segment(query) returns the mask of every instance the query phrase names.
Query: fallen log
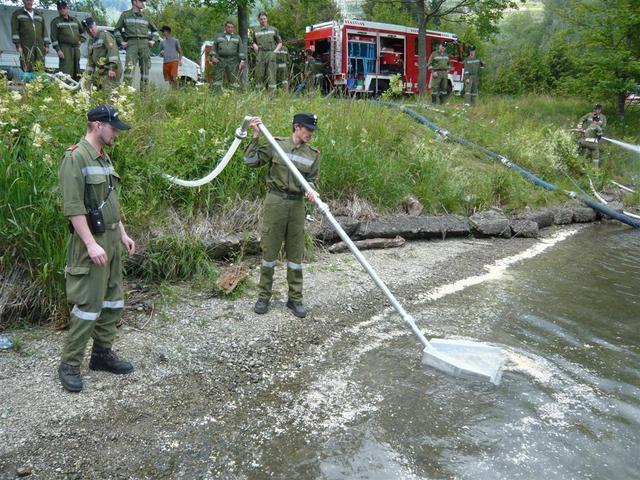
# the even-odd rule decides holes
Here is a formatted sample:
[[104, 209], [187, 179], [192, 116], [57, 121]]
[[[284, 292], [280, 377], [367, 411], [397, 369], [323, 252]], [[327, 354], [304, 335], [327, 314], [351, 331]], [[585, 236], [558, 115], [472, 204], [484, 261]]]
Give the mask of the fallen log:
[[[353, 243], [361, 250], [372, 249], [391, 248], [403, 246], [407, 241], [401, 236], [397, 236], [391, 239], [387, 238], [374, 238], [356, 241]], [[347, 245], [343, 242], [339, 242], [329, 247], [328, 251], [331, 253], [339, 253], [347, 251], [348, 249]]]

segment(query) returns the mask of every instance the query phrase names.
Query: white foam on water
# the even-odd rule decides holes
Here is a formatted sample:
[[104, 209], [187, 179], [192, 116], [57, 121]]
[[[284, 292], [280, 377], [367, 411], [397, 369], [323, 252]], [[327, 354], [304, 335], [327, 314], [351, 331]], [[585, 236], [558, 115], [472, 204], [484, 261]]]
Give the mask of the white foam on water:
[[509, 267], [521, 261], [533, 258], [560, 242], [568, 238], [578, 232], [583, 227], [576, 227], [561, 231], [548, 238], [542, 239], [536, 244], [528, 249], [515, 255], [498, 260], [493, 264], [483, 266], [487, 273], [468, 277], [449, 284], [437, 287], [421, 295], [415, 303], [418, 304], [437, 300], [453, 293], [459, 292], [471, 286], [478, 285], [485, 282], [498, 279], [505, 274]]

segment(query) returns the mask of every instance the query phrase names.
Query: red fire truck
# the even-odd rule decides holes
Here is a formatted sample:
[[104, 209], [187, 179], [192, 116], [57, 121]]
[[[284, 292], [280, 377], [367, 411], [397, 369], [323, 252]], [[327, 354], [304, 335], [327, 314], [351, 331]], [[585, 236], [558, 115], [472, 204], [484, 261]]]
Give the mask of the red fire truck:
[[[330, 80], [332, 85], [353, 92], [379, 93], [389, 88], [392, 75], [400, 75], [405, 93], [418, 93], [418, 29], [397, 25], [366, 21], [345, 19], [317, 24], [306, 27], [305, 47], [314, 51], [317, 59], [326, 63], [331, 69]], [[449, 91], [459, 95], [463, 88], [463, 74], [462, 47], [456, 34], [436, 31], [427, 31], [427, 61], [432, 51], [443, 41], [447, 42], [447, 49], [452, 67], [449, 72]], [[427, 83], [430, 79], [430, 70], [427, 74]]]

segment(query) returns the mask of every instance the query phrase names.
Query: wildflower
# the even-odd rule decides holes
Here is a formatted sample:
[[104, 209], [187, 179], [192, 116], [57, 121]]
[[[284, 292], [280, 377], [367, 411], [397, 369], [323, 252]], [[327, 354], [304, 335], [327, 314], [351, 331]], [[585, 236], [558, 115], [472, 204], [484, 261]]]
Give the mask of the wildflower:
[[206, 130], [204, 128], [200, 128], [198, 131], [199, 134], [201, 139], [204, 140], [206, 136]]
[[18, 129], [14, 128], [15, 129], [11, 129], [10, 132], [12, 134], [18, 133], [19, 131]]
[[54, 100], [50, 97], [46, 97], [43, 99], [43, 103], [47, 104], [52, 102]]
[[22, 98], [21, 94], [17, 91], [13, 90], [10, 94], [11, 99], [15, 101], [20, 101]]

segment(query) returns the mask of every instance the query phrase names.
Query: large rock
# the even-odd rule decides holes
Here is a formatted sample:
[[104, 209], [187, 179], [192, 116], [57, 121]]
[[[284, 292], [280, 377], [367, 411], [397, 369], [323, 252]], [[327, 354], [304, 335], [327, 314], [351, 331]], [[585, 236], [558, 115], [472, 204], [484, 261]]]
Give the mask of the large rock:
[[510, 225], [513, 236], [528, 238], [534, 238], [538, 237], [539, 231], [538, 225], [535, 221], [523, 219], [514, 219]]
[[494, 210], [490, 210], [477, 213], [469, 218], [473, 233], [478, 236], [502, 236], [506, 238], [510, 237], [511, 231], [509, 219], [503, 214]]
[[[307, 222], [305, 228], [312, 236], [324, 242], [329, 243], [338, 242], [340, 238], [335, 229], [323, 214], [321, 216], [321, 220], [317, 220], [314, 222]], [[339, 223], [342, 228], [350, 237], [354, 235], [360, 225], [360, 221], [346, 216], [334, 216], [335, 220]]]
[[260, 252], [260, 239], [254, 234], [239, 233], [227, 235], [217, 238], [205, 238], [202, 243], [211, 257], [217, 259], [224, 259], [232, 257], [242, 250], [246, 254], [256, 254]]
[[573, 213], [573, 221], [576, 223], [587, 223], [595, 221], [597, 216], [596, 211], [591, 208], [577, 205], [572, 207]]
[[541, 210], [532, 210], [526, 211], [519, 215], [518, 219], [533, 221], [536, 223], [539, 229], [545, 228], [553, 225], [554, 221], [554, 214], [553, 210], [546, 208]]
[[553, 209], [554, 219], [554, 224], [558, 225], [562, 225], [571, 224], [573, 221], [573, 210], [570, 208], [564, 207], [561, 207]]
[[454, 236], [467, 236], [470, 232], [469, 222], [466, 218], [454, 215], [434, 216], [419, 216], [398, 215], [384, 217], [371, 221], [361, 223], [355, 235], [356, 238], [392, 238], [399, 235], [406, 239], [420, 239], [443, 238]]

